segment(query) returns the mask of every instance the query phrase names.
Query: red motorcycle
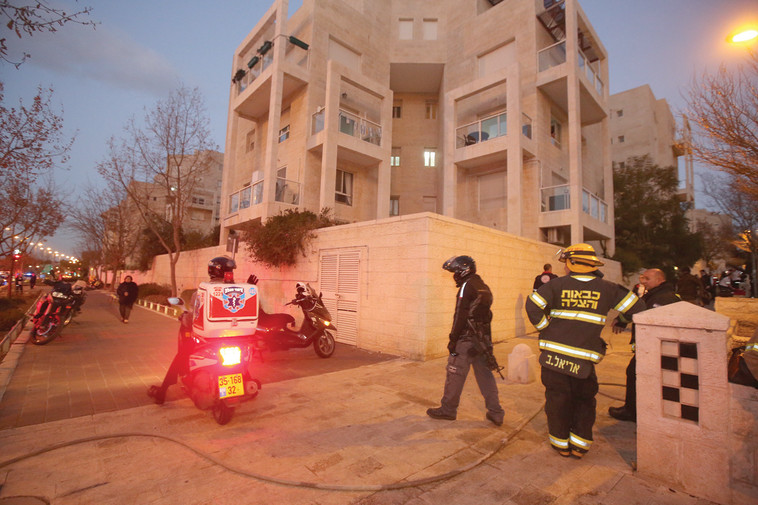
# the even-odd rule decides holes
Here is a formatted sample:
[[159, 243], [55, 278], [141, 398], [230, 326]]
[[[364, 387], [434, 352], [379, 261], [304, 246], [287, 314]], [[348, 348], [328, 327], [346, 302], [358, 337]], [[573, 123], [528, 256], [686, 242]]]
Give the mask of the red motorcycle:
[[77, 299], [73, 292], [71, 285], [65, 282], [56, 282], [49, 293], [38, 300], [35, 312], [32, 318], [31, 342], [36, 345], [45, 345], [55, 339], [60, 333], [63, 327], [70, 323], [74, 315], [74, 310], [77, 305]]

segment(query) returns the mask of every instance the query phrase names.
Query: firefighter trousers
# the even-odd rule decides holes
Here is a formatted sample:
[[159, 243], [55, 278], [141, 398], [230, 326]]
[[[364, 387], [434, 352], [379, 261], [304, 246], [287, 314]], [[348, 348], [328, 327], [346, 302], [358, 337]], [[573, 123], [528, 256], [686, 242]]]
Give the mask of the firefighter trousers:
[[541, 374], [542, 382], [546, 389], [545, 394], [546, 399], [545, 410], [548, 421], [550, 441], [555, 448], [560, 450], [577, 449], [582, 452], [586, 452], [592, 444], [592, 429], [595, 421], [596, 411], [596, 401], [595, 396], [598, 391], [597, 377], [594, 368], [586, 379], [581, 379], [567, 375], [542, 367]]
[[456, 347], [456, 355], [450, 355], [448, 359], [446, 380], [441, 405], [442, 412], [456, 417], [461, 395], [470, 368], [473, 367], [475, 378], [480, 391], [484, 398], [486, 409], [495, 422], [502, 422], [504, 417], [504, 411], [500, 405], [497, 385], [493, 373], [487, 366], [485, 357], [481, 354], [471, 357], [469, 351], [473, 345], [472, 341], [464, 340], [458, 340]]

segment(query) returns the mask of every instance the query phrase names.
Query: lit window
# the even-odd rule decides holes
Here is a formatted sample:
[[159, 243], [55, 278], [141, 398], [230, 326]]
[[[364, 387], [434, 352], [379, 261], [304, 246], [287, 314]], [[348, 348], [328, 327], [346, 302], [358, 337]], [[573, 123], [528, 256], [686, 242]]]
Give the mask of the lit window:
[[426, 102], [426, 116], [425, 114], [426, 119], [437, 119], [437, 110], [438, 106], [437, 102]]
[[425, 148], [424, 153], [424, 167], [436, 167], [436, 150], [431, 148]]
[[401, 148], [399, 147], [393, 147], [391, 156], [390, 165], [392, 167], [396, 167], [400, 166], [400, 158]]
[[336, 172], [335, 197], [335, 201], [348, 205], [352, 205], [353, 187], [353, 174], [338, 169]]
[[290, 131], [290, 127], [291, 126], [287, 125], [286, 126], [282, 128], [279, 132], [279, 143], [283, 142], [289, 138]]

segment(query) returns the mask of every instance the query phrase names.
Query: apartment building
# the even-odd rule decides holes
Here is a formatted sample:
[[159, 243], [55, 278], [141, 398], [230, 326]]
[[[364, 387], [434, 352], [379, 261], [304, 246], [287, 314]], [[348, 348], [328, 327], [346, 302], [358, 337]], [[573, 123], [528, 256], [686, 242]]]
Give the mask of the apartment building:
[[348, 222], [360, 222], [429, 211], [535, 240], [564, 245], [581, 241], [597, 243], [611, 256], [614, 251], [612, 168], [609, 139], [607, 53], [577, 0], [304, 0], [297, 12], [289, 12], [288, 0], [276, 0], [233, 54], [223, 181], [222, 244], [229, 232], [252, 220], [264, 220], [287, 209], [332, 210], [335, 218]]
[[[649, 85], [642, 85], [610, 96], [610, 122], [612, 162], [616, 166], [625, 164], [630, 157], [649, 155], [653, 163], [661, 167], [681, 167], [679, 196], [682, 201], [694, 203], [694, 182], [693, 159], [689, 144], [691, 138], [688, 121], [684, 118], [681, 132], [677, 131], [676, 121], [666, 100], [656, 99]], [[679, 158], [683, 158], [681, 164]]]

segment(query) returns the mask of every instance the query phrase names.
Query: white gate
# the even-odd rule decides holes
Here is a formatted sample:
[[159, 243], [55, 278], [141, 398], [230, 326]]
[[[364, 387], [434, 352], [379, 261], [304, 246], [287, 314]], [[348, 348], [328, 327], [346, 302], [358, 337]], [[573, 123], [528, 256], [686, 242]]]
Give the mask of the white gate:
[[336, 340], [340, 342], [353, 345], [357, 344], [360, 271], [360, 251], [353, 249], [322, 251], [320, 261], [320, 290], [323, 295], [323, 301], [332, 316], [336, 329]]

